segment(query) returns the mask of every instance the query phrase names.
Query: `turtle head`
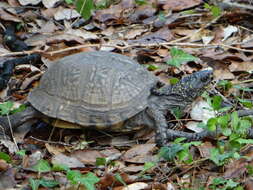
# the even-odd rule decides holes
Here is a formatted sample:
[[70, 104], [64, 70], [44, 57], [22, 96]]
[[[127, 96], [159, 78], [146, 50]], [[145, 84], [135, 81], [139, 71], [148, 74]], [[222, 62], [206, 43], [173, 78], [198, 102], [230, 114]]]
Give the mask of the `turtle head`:
[[211, 82], [213, 78], [213, 71], [211, 70], [201, 70], [203, 71], [196, 72], [183, 78], [176, 84], [172, 86], [171, 85], [171, 90], [170, 94], [176, 94], [182, 97], [183, 101], [190, 102], [191, 102], [194, 100], [203, 93], [206, 88]]

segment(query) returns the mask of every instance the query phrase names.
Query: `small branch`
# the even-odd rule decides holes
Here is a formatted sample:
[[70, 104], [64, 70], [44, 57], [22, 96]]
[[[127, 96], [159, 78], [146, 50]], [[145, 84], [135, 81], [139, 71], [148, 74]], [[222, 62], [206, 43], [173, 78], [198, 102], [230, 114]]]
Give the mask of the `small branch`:
[[238, 110], [237, 112], [239, 117], [248, 116], [253, 115], [253, 109], [248, 109], [250, 110]]
[[48, 141], [36, 138], [32, 136], [28, 137], [39, 142], [47, 143], [52, 144], [56, 144], [66, 146], [73, 146], [70, 144], [64, 143], [62, 142]]

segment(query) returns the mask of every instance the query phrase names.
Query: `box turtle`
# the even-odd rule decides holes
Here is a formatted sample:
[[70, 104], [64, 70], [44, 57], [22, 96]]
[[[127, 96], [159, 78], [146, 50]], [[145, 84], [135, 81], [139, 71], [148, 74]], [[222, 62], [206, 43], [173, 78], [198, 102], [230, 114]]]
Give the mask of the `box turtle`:
[[[39, 86], [29, 93], [28, 99], [29, 105], [25, 111], [10, 115], [10, 120], [13, 128], [17, 127], [26, 121], [31, 119], [46, 118], [54, 118], [54, 125], [58, 127], [71, 128], [87, 128], [123, 132], [134, 131], [144, 127], [154, 128], [156, 131], [156, 141], [159, 145], [163, 145], [168, 138], [175, 138], [185, 133], [174, 131], [168, 128], [165, 116], [169, 110], [180, 108], [178, 109], [184, 110], [197, 97], [203, 92], [205, 88], [212, 80], [212, 70], [207, 70], [199, 71], [183, 78], [175, 85], [165, 85], [158, 89], [156, 87], [159, 80], [143, 67], [133, 60], [126, 56], [114, 53], [99, 51], [93, 52], [85, 52], [67, 56], [55, 62], [42, 77]], [[3, 127], [8, 127], [8, 120], [4, 117], [0, 117], [0, 122]]]

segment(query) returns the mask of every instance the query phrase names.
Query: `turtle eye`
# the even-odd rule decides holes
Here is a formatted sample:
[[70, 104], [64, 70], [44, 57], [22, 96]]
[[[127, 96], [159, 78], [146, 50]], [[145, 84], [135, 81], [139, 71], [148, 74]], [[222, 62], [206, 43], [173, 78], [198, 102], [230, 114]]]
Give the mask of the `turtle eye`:
[[201, 77], [201, 81], [203, 82], [207, 82], [209, 80], [210, 76], [208, 75]]

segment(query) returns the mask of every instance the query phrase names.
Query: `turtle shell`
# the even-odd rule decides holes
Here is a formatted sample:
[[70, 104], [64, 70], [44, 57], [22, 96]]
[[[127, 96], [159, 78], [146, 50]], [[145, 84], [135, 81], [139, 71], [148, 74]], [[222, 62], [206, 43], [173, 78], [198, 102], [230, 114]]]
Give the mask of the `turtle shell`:
[[132, 117], [147, 107], [147, 102], [151, 87], [156, 83], [157, 79], [142, 66], [130, 58], [121, 54], [99, 51], [93, 52], [84, 52], [65, 57], [55, 62], [42, 77], [39, 86], [29, 93], [28, 100], [33, 107], [47, 116], [76, 124], [83, 127], [104, 126], [110, 126], [121, 122]]

